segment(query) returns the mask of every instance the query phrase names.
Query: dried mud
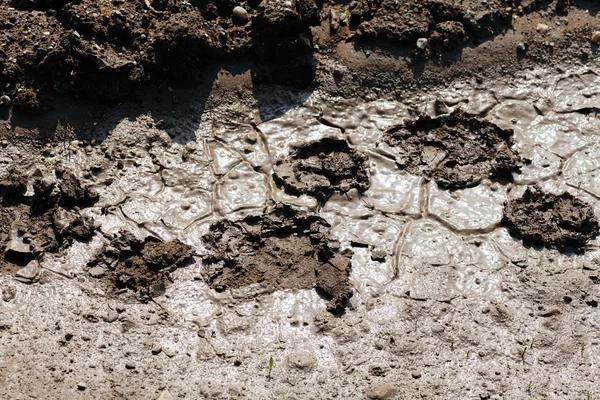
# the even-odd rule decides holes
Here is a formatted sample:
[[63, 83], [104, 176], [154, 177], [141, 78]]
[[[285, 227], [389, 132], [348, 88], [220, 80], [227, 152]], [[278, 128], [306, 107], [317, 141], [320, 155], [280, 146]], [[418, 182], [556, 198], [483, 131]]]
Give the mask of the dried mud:
[[384, 133], [383, 141], [392, 148], [398, 165], [403, 169], [411, 173], [424, 176], [436, 182], [442, 189], [459, 189], [476, 185], [484, 178], [501, 178], [512, 182], [512, 173], [518, 171], [521, 161], [511, 148], [513, 144], [513, 131], [502, 129], [489, 122], [477, 119], [460, 111], [448, 115], [435, 118], [423, 116], [402, 126], [393, 127]]
[[370, 179], [368, 173], [368, 157], [362, 153], [352, 148], [343, 140], [325, 138], [317, 142], [309, 143], [303, 145], [291, 152], [289, 156], [276, 162], [274, 166], [274, 178], [288, 192], [295, 195], [306, 194], [316, 197], [321, 200], [325, 200], [337, 192], [345, 193], [354, 188], [362, 192], [368, 189], [370, 185]]
[[569, 193], [563, 193], [559, 195], [547, 193], [538, 188], [528, 188], [522, 197], [509, 201], [504, 208], [505, 221], [511, 233], [523, 239], [526, 244], [540, 245], [554, 247], [564, 250], [583, 250], [589, 241], [600, 233], [600, 225], [591, 206]]
[[271, 291], [279, 289], [310, 289], [315, 288], [329, 300], [327, 309], [332, 312], [338, 312], [343, 310], [352, 294], [349, 278], [352, 254], [349, 250], [339, 254], [339, 243], [329, 238], [329, 225], [320, 217], [296, 210], [288, 206], [279, 206], [266, 215], [249, 216], [240, 221], [235, 222], [223, 220], [212, 225], [208, 234], [203, 237], [204, 246], [208, 249], [209, 255], [203, 258], [207, 267], [206, 278], [209, 285], [218, 291], [256, 284], [264, 285]]

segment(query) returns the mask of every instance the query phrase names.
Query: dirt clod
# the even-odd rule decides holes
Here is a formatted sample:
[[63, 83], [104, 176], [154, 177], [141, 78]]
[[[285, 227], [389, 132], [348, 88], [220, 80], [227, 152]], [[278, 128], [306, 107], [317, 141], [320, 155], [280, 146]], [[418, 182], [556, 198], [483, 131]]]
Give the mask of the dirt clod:
[[323, 200], [327, 199], [336, 192], [346, 192], [354, 188], [363, 191], [369, 189], [370, 181], [368, 173], [368, 157], [361, 153], [349, 147], [344, 140], [331, 139], [327, 138], [320, 141], [306, 144], [296, 149], [285, 159], [277, 161], [274, 167], [274, 177], [288, 192], [296, 195], [303, 194], [311, 195]]
[[547, 193], [537, 188], [526, 190], [522, 197], [507, 202], [504, 209], [504, 221], [512, 234], [522, 238], [526, 242], [531, 244], [555, 247], [561, 250], [572, 248], [579, 250], [584, 248], [587, 242], [600, 232], [600, 226], [591, 206], [568, 193], [558, 195]]
[[461, 111], [457, 111], [449, 115], [434, 118], [423, 116], [403, 126], [392, 127], [384, 133], [383, 141], [390, 146], [395, 154], [397, 165], [413, 174], [422, 175], [435, 181], [442, 189], [460, 189], [476, 185], [484, 178], [502, 178], [512, 181], [512, 171], [518, 171], [521, 164], [519, 157], [511, 150], [513, 131], [504, 130], [489, 122], [474, 118]]
[[111, 271], [110, 276], [111, 281], [117, 289], [128, 289], [137, 293], [140, 300], [147, 301], [164, 293], [169, 273], [190, 261], [194, 250], [188, 245], [176, 239], [166, 242], [159, 242], [151, 238], [147, 238], [143, 241], [126, 232], [120, 232], [112, 242], [103, 248], [89, 265], [91, 274], [94, 269], [99, 267]]
[[322, 218], [285, 206], [278, 206], [269, 214], [262, 216], [249, 216], [240, 221], [222, 220], [212, 225], [209, 233], [203, 237], [203, 241], [210, 253], [203, 259], [206, 267], [205, 276], [210, 286], [219, 291], [260, 283], [265, 284], [270, 290], [283, 289], [310, 289], [314, 287], [330, 300], [327, 307], [329, 311], [342, 311], [352, 294], [348, 277], [351, 265], [351, 254], [338, 252], [339, 244], [328, 238], [329, 226]]

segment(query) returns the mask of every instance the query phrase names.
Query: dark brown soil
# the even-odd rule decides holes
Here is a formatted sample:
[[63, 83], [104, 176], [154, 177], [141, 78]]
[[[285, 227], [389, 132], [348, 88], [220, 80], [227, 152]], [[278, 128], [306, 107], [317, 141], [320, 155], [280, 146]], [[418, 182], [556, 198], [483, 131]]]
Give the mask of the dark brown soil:
[[589, 240], [598, 235], [600, 231], [600, 226], [591, 206], [568, 193], [557, 195], [543, 192], [540, 188], [528, 189], [521, 198], [510, 201], [504, 207], [504, 221], [512, 234], [521, 238], [527, 243], [535, 245], [541, 245], [549, 247], [555, 247], [561, 250], [573, 249], [578, 250], [583, 249]]
[[[193, 254], [192, 248], [176, 239], [166, 242], [158, 242], [150, 238], [143, 241], [136, 239], [132, 234], [121, 231], [111, 243], [103, 248], [89, 265], [90, 268], [101, 268], [109, 275], [109, 279], [117, 290], [126, 289], [134, 291], [142, 301], [147, 301], [164, 293], [170, 272], [190, 261]], [[91, 272], [92, 276], [101, 277], [104, 273]]]
[[12, 170], [6, 175], [0, 186], [0, 194], [2, 201], [0, 208], [0, 241], [5, 263], [23, 265], [29, 261], [46, 253], [55, 253], [71, 245], [74, 240], [85, 241], [90, 240], [96, 230], [93, 221], [80, 213], [80, 209], [92, 205], [98, 199], [97, 194], [85, 185], [70, 172], [56, 173], [62, 177], [56, 183], [36, 177], [33, 183], [34, 196], [25, 196], [28, 178]]
[[355, 188], [361, 191], [368, 190], [370, 183], [368, 172], [368, 157], [352, 148], [343, 140], [325, 138], [319, 141], [302, 145], [295, 150], [285, 159], [277, 161], [274, 167], [274, 177], [278, 183], [282, 185], [286, 191], [294, 195], [307, 194], [325, 200], [338, 191], [343, 193]]
[[259, 216], [249, 216], [240, 221], [234, 222], [225, 219], [212, 225], [209, 233], [203, 237], [204, 244], [210, 253], [203, 259], [207, 269], [205, 273], [208, 284], [218, 291], [260, 283], [265, 284], [270, 290], [283, 289], [310, 289], [314, 287], [329, 300], [327, 308], [331, 312], [343, 310], [353, 293], [348, 278], [351, 265], [351, 252], [338, 252], [339, 244], [328, 238], [329, 226], [322, 218], [293, 209], [288, 206], [278, 206], [270, 214]]
[[424, 176], [436, 182], [443, 189], [460, 189], [476, 185], [484, 178], [501, 178], [512, 181], [512, 172], [517, 171], [521, 163], [519, 157], [511, 150], [513, 131], [504, 130], [491, 123], [474, 118], [458, 110], [450, 115], [434, 118], [423, 116], [405, 125], [390, 128], [384, 135], [383, 141], [393, 148], [398, 166], [411, 173]]

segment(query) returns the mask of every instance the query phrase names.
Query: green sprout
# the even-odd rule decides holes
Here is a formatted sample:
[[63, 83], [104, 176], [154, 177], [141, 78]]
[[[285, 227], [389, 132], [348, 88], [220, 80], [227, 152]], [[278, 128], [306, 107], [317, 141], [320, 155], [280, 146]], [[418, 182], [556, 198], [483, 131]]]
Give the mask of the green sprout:
[[451, 350], [454, 351], [455, 340], [454, 337], [451, 337]]
[[272, 371], [274, 365], [274, 361], [272, 355], [269, 360], [269, 372], [268, 377], [270, 380]]
[[587, 400], [592, 400], [592, 397], [590, 392], [588, 390], [587, 395]]
[[585, 343], [582, 342], [581, 345], [581, 354], [583, 355], [585, 348]]

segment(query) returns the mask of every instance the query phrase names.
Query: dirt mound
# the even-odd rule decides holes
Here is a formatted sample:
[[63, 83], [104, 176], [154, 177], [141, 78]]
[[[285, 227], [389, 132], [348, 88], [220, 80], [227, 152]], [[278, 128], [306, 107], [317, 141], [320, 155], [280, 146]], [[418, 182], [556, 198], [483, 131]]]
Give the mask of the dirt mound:
[[482, 179], [496, 177], [512, 180], [512, 171], [518, 171], [521, 164], [519, 157], [511, 150], [513, 131], [504, 130], [491, 123], [474, 118], [461, 111], [457, 111], [450, 115], [434, 118], [423, 116], [403, 126], [392, 127], [384, 133], [383, 141], [390, 146], [395, 154], [397, 165], [413, 174], [422, 175], [435, 181], [442, 189], [459, 189], [477, 185]]
[[210, 254], [204, 258], [206, 281], [217, 291], [260, 283], [266, 284], [270, 289], [310, 289], [314, 287], [330, 300], [326, 309], [333, 312], [343, 310], [352, 293], [348, 277], [351, 266], [351, 252], [338, 253], [339, 244], [328, 238], [329, 226], [323, 218], [295, 210], [287, 206], [278, 206], [270, 214], [259, 216], [249, 216], [240, 221], [234, 222], [225, 219], [212, 225], [209, 233], [203, 237], [203, 241]]
[[600, 226], [591, 206], [568, 193], [557, 195], [544, 192], [538, 188], [528, 189], [522, 197], [508, 202], [504, 209], [504, 221], [513, 235], [520, 237], [526, 242], [533, 244], [554, 247], [563, 250], [570, 248], [583, 249], [586, 243], [600, 232]]
[[116, 289], [128, 289], [137, 293], [140, 300], [147, 301], [164, 293], [169, 273], [190, 261], [194, 250], [189, 246], [176, 239], [166, 242], [158, 242], [152, 238], [146, 238], [143, 242], [127, 232], [121, 232], [97, 254], [96, 258], [89, 263], [90, 274], [95, 277], [100, 277], [107, 274]]
[[324, 201], [336, 192], [346, 192], [353, 188], [363, 191], [369, 189], [370, 181], [368, 173], [368, 157], [361, 153], [349, 147], [347, 143], [343, 140], [325, 138], [319, 141], [303, 145], [295, 150], [285, 159], [277, 161], [274, 167], [274, 177], [284, 188], [288, 192], [296, 195], [303, 194], [309, 194]]

